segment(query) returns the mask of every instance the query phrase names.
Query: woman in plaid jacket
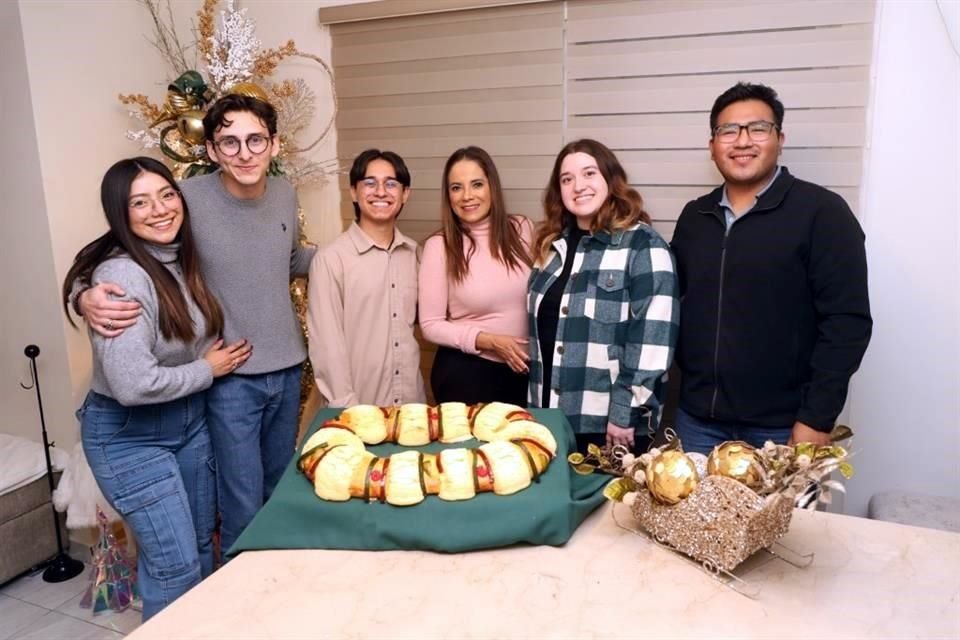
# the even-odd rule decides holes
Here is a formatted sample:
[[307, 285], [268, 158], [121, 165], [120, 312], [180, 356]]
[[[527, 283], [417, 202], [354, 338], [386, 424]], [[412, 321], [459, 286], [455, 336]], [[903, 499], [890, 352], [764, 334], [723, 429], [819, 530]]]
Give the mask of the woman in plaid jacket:
[[560, 408], [572, 425], [580, 450], [591, 444], [621, 444], [632, 448], [656, 430], [660, 418], [662, 393], [678, 335], [678, 289], [673, 258], [667, 244], [651, 226], [640, 195], [630, 187], [623, 167], [606, 145], [585, 138], [566, 145], [557, 156], [544, 197], [545, 219], [534, 242], [535, 264], [529, 281], [528, 310], [530, 321], [530, 406]]

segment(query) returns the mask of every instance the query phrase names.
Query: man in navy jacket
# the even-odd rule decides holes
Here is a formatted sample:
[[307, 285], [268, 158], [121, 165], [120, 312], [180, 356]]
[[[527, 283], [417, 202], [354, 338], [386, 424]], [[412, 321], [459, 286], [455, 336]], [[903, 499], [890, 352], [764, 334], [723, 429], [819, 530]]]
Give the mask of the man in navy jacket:
[[679, 217], [672, 244], [676, 256], [682, 297], [677, 362], [681, 372], [681, 392], [675, 427], [687, 451], [707, 452], [724, 440], [744, 440], [758, 447], [767, 439], [780, 443], [812, 442], [824, 445], [846, 398], [850, 378], [859, 366], [871, 335], [864, 234], [842, 197], [820, 186], [795, 178], [778, 160], [784, 143], [783, 106], [772, 89], [763, 85], [739, 83], [718, 97], [711, 111], [709, 149], [725, 184], [706, 195], [688, 203]]

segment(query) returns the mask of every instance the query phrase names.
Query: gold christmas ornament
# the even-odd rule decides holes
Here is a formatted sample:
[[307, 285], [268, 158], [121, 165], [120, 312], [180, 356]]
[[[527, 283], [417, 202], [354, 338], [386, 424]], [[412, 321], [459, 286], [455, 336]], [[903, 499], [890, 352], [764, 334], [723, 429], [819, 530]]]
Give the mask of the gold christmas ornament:
[[173, 91], [169, 91], [162, 110], [154, 121], [149, 124], [152, 128], [162, 123], [175, 119], [179, 114], [183, 113], [192, 108], [193, 104], [190, 103], [186, 97]]
[[723, 476], [736, 480], [751, 488], [758, 488], [761, 483], [760, 475], [756, 466], [757, 456], [755, 448], [743, 441], [728, 441], [716, 446], [708, 457], [707, 470], [708, 474]]
[[646, 469], [646, 485], [650, 493], [659, 501], [666, 504], [676, 504], [691, 494], [697, 487], [699, 480], [698, 472], [694, 463], [687, 455], [677, 450], [670, 450], [662, 453], [649, 464]]
[[265, 102], [270, 102], [268, 95], [259, 85], [251, 82], [241, 82], [232, 86], [226, 93], [246, 96], [259, 99]]
[[187, 111], [179, 116], [177, 120], [177, 128], [182, 138], [190, 145], [199, 145], [204, 144], [205, 138], [203, 123], [204, 112], [199, 110], [192, 109]]
[[211, 95], [202, 77], [198, 72], [191, 70], [183, 73], [179, 78], [169, 85], [163, 109], [149, 126], [154, 127], [163, 122], [176, 119], [180, 115], [207, 102]]

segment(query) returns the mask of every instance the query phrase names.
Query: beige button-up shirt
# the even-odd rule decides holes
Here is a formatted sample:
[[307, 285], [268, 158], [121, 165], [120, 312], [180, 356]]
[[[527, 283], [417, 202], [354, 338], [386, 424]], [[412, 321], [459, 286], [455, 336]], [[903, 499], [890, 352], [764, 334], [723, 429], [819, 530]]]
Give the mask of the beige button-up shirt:
[[425, 401], [425, 389], [420, 370], [420, 350], [414, 335], [417, 305], [417, 286], [418, 254], [416, 242], [396, 230], [392, 244], [386, 249], [378, 247], [354, 222], [342, 235], [316, 253], [310, 267], [308, 298], [309, 355], [319, 391], [332, 407], [343, 407], [357, 404], [373, 404], [383, 406]]

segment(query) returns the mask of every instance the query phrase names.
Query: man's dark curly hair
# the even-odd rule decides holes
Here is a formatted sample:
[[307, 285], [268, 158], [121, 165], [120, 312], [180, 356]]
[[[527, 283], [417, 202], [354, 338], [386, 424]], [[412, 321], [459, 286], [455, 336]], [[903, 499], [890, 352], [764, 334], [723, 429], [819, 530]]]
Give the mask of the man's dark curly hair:
[[214, 142], [214, 132], [220, 128], [230, 126], [233, 122], [227, 118], [227, 113], [240, 112], [249, 112], [258, 118], [268, 130], [270, 137], [277, 134], [277, 113], [274, 107], [265, 101], [253, 97], [236, 94], [229, 94], [214, 102], [203, 118], [204, 133], [207, 141]]

